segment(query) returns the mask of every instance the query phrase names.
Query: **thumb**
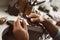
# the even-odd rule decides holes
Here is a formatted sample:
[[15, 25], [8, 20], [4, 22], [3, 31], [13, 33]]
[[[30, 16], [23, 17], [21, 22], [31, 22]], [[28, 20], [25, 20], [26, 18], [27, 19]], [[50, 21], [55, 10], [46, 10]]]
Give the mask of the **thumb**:
[[22, 28], [23, 30], [21, 23], [22, 22], [18, 19], [17, 18], [16, 25], [17, 23], [17, 28], [21, 30]]
[[27, 25], [24, 19], [22, 21], [23, 28], [26, 30], [27, 30]]

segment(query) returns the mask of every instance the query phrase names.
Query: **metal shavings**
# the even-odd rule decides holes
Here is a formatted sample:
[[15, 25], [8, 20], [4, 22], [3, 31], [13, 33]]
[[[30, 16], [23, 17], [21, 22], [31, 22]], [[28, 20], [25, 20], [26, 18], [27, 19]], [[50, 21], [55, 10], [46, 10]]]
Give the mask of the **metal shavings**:
[[54, 9], [52, 10], [57, 12], [58, 11], [58, 7], [56, 6], [51, 5], [51, 7]]
[[39, 6], [38, 10], [48, 13], [49, 13], [49, 10], [44, 7], [40, 6]]

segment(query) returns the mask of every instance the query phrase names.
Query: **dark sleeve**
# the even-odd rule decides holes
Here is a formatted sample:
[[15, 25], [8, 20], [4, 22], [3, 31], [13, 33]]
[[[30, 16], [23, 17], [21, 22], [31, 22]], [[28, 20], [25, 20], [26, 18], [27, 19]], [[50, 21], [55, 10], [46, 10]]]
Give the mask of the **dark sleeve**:
[[60, 40], [60, 30], [59, 30], [55, 38], [53, 39], [56, 40]]

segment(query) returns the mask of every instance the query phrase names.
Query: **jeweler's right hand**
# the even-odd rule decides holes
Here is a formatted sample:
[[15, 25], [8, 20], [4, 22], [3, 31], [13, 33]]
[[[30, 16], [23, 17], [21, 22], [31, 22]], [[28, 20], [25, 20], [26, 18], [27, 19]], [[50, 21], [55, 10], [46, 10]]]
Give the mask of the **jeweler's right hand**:
[[30, 19], [31, 21], [32, 22], [37, 22], [44, 21], [43, 17], [42, 17], [39, 15], [35, 13], [32, 13], [28, 16], [32, 18]]

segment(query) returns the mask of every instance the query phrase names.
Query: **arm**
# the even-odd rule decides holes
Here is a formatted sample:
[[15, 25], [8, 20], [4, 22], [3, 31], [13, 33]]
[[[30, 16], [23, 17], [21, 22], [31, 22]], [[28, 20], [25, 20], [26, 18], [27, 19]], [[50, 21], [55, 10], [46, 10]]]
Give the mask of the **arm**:
[[37, 22], [41, 21], [45, 27], [46, 29], [53, 38], [57, 35], [58, 31], [58, 28], [54, 25], [48, 20], [42, 17], [41, 16], [34, 13], [32, 13], [29, 15], [31, 18], [31, 22]]
[[51, 37], [52, 35], [53, 38], [56, 37], [57, 33], [58, 33], [58, 29], [57, 26], [52, 24], [49, 20], [45, 19], [43, 22], [43, 24], [49, 33]]

